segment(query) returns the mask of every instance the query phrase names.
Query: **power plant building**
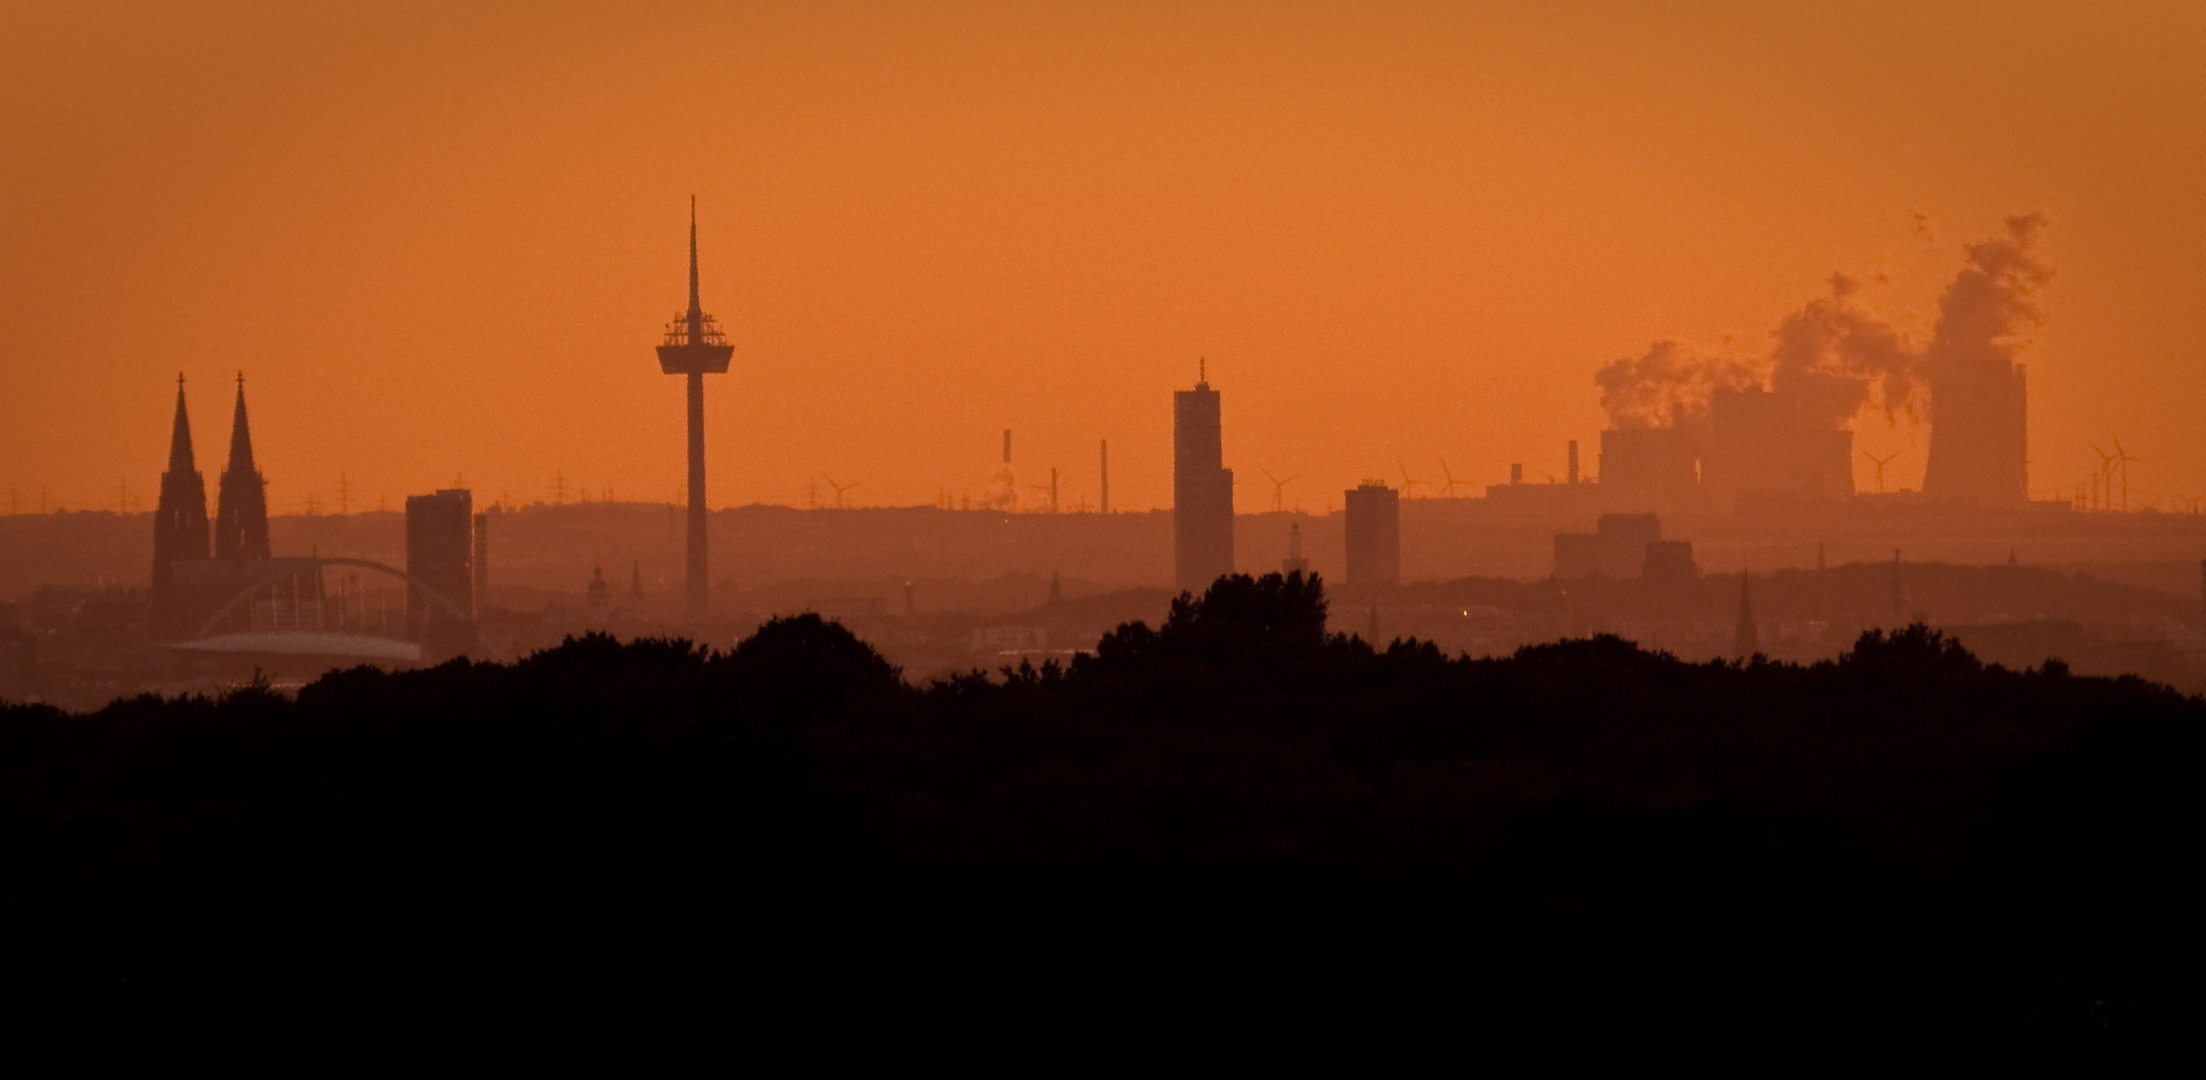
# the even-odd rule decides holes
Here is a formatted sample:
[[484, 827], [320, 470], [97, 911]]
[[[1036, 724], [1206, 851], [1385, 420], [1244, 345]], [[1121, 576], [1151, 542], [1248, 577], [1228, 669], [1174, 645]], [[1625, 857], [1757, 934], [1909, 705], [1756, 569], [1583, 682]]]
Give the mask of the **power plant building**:
[[1699, 480], [1698, 450], [1688, 432], [1673, 428], [1617, 428], [1601, 431], [1599, 475], [1602, 504], [1615, 511], [1646, 513], [1674, 512], [1693, 507], [1698, 498]]
[[1346, 584], [1366, 587], [1398, 584], [1400, 579], [1400, 505], [1398, 492], [1377, 481], [1367, 481], [1345, 492], [1346, 522]]
[[1717, 389], [1710, 402], [1709, 442], [1700, 469], [1700, 479], [1709, 503], [1718, 511], [1735, 511], [1742, 500], [1842, 500], [1852, 495], [1852, 432], [1844, 429], [1812, 429], [1799, 422], [1792, 398], [1752, 386], [1743, 390]]
[[1176, 587], [1199, 594], [1218, 578], [1234, 572], [1233, 473], [1222, 466], [1220, 395], [1202, 377], [1193, 389], [1174, 392], [1174, 543]]

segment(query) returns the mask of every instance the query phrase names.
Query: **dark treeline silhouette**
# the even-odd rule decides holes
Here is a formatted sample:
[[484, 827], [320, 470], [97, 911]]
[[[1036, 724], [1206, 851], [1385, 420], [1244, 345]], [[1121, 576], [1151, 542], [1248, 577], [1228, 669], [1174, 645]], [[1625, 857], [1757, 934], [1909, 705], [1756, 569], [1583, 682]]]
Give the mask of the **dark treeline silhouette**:
[[80, 989], [168, 993], [214, 974], [347, 985], [628, 984], [768, 978], [844, 998], [933, 1003], [945, 979], [1034, 1003], [1105, 992], [1156, 1001], [1265, 1000], [1305, 1009], [1383, 1005], [1402, 1022], [1659, 1023], [1718, 1031], [2018, 1032], [2093, 1040], [2169, 1031], [2196, 1015], [2203, 702], [2142, 681], [1988, 667], [1932, 630], [1868, 633], [1836, 663], [1685, 663], [1612, 637], [1560, 641], [1489, 661], [1447, 657], [1429, 644], [1328, 635], [1316, 578], [1231, 576], [1174, 603], [1164, 625], [1124, 624], [1076, 660], [911, 686], [862, 640], [814, 615], [775, 620], [724, 654], [668, 640], [578, 639], [515, 663], [332, 672], [290, 699], [253, 687], [215, 699], [137, 698], [80, 717], [30, 705], [0, 709], [0, 838], [7, 969]]

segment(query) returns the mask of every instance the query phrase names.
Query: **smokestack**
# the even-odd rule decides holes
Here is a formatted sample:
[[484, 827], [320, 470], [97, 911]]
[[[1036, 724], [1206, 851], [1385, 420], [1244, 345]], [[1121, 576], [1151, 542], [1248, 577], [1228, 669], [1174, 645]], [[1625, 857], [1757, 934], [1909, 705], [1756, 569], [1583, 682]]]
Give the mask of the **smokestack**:
[[1579, 484], [1579, 443], [1575, 440], [1570, 440], [1568, 444], [1567, 459], [1567, 482], [1572, 485]]
[[1012, 433], [1010, 429], [1005, 429], [1003, 439], [1003, 462], [1007, 465], [1011, 462], [1012, 456]]
[[1521, 463], [1512, 463], [1510, 467], [1510, 485], [1519, 485], [1522, 483], [1523, 471], [1523, 467]]
[[1099, 512], [1106, 515], [1110, 512], [1109, 501], [1108, 454], [1108, 439], [1101, 441], [1100, 456], [1100, 505]]

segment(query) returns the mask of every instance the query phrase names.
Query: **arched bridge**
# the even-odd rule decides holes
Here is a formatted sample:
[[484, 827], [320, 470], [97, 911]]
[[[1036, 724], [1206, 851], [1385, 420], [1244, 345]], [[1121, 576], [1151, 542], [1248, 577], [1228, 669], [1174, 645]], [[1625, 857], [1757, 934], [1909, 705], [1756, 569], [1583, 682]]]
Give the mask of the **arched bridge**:
[[317, 556], [306, 559], [282, 559], [282, 568], [272, 567], [266, 574], [251, 584], [242, 588], [208, 618], [193, 636], [192, 640], [201, 640], [213, 636], [218, 627], [243, 604], [273, 585], [294, 573], [299, 563], [309, 563], [317, 570], [325, 566], [347, 566], [375, 571], [400, 580], [415, 589], [443, 610], [462, 620], [472, 618], [471, 614], [430, 586], [400, 569], [370, 560], [344, 557], [322, 558]]

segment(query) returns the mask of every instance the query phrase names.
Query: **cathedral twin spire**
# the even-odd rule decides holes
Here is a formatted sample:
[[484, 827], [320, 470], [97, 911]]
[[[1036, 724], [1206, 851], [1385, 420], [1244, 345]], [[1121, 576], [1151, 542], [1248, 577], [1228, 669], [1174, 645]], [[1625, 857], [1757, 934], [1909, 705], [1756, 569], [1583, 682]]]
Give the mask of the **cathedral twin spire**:
[[[167, 473], [163, 476], [161, 498], [156, 515], [156, 583], [170, 578], [169, 564], [183, 560], [204, 560], [211, 555], [204, 479], [196, 467], [182, 378], [180, 374]], [[217, 559], [265, 559], [269, 557], [265, 481], [254, 462], [241, 373], [238, 378], [229, 457], [219, 481], [217, 512], [213, 526], [211, 553]]]

